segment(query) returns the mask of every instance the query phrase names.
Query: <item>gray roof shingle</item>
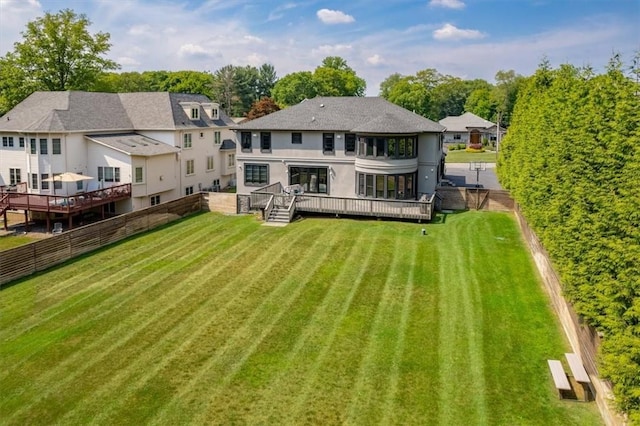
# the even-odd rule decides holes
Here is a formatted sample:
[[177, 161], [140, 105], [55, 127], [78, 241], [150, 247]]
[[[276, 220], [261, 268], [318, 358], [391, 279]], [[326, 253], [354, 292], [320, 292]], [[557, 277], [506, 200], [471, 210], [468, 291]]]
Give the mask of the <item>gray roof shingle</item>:
[[236, 124], [221, 110], [219, 120], [210, 120], [202, 109], [199, 120], [189, 120], [179, 102], [190, 102], [207, 103], [211, 102], [206, 96], [163, 92], [112, 93], [68, 91], [66, 92], [35, 92], [28, 97], [0, 119], [0, 130], [30, 132], [119, 131], [145, 130], [152, 129], [173, 130], [183, 128], [199, 128], [219, 126], [232, 127]]
[[110, 134], [86, 135], [85, 137], [95, 142], [109, 147], [133, 156], [143, 156], [147, 157], [166, 154], [172, 154], [180, 151], [180, 149], [148, 137], [135, 133], [120, 133], [118, 134]]
[[440, 132], [444, 131], [444, 127], [433, 121], [407, 110], [380, 97], [316, 97], [287, 108], [253, 120], [244, 122], [236, 127], [237, 130], [267, 130], [334, 131], [368, 133], [409, 133]]
[[448, 132], [464, 132], [468, 130], [468, 128], [477, 128], [486, 129], [496, 125], [496, 123], [486, 120], [470, 112], [466, 112], [459, 116], [449, 116], [444, 118], [439, 121], [441, 125], [445, 126]]

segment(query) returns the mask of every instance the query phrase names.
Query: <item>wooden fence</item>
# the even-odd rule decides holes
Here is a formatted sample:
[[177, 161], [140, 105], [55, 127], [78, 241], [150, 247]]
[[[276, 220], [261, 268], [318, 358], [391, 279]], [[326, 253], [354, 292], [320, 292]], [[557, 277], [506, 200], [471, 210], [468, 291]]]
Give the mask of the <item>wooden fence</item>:
[[150, 230], [189, 215], [203, 210], [203, 196], [198, 193], [172, 201], [122, 215], [93, 224], [71, 230], [58, 235], [1, 252], [0, 260], [0, 285], [21, 278], [63, 262], [80, 255], [116, 242], [133, 235]]
[[514, 202], [508, 191], [482, 188], [453, 188], [444, 187], [436, 189], [441, 199], [440, 208], [444, 210], [481, 210], [504, 211], [512, 211], [514, 208]]

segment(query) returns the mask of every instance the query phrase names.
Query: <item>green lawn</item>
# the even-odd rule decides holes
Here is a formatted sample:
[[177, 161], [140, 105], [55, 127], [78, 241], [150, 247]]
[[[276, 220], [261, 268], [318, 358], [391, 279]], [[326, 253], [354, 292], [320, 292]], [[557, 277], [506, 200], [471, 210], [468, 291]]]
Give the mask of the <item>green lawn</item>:
[[446, 161], [448, 163], [465, 163], [475, 161], [482, 161], [490, 163], [495, 163], [497, 158], [496, 157], [496, 152], [481, 152], [475, 153], [471, 152], [467, 152], [463, 150], [456, 150], [447, 152]]
[[2, 290], [2, 314], [0, 318], [0, 424], [374, 424], [433, 424], [578, 425], [601, 424], [594, 405], [558, 400], [545, 362], [549, 358], [560, 359], [568, 348], [551, 313], [511, 214], [471, 212], [438, 217], [438, 223], [427, 224], [307, 218], [283, 228], [261, 226], [253, 216], [227, 217], [211, 213], [196, 215], [159, 230], [123, 242]]
[[0, 251], [5, 250], [22, 245], [35, 241], [36, 240], [28, 236], [16, 235], [7, 235], [5, 236], [0, 236]]

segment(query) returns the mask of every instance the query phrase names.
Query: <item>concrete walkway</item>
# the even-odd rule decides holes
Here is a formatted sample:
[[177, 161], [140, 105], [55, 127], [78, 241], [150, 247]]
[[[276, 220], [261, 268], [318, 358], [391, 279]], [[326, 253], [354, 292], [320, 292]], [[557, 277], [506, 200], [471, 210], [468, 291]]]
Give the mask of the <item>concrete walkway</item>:
[[495, 171], [495, 163], [486, 163], [486, 170], [478, 173], [475, 171], [469, 170], [469, 163], [445, 163], [445, 172], [446, 178], [452, 182], [457, 187], [476, 187], [477, 182], [481, 188], [492, 189], [503, 189], [498, 181]]

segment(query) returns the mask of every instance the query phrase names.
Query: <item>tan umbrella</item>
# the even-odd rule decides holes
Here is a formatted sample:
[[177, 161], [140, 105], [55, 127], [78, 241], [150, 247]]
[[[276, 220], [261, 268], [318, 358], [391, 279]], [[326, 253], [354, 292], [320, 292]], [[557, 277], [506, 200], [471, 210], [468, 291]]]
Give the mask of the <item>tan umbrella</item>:
[[[91, 180], [95, 178], [88, 176], [72, 172], [65, 172], [60, 174], [56, 174], [50, 177], [43, 179], [43, 181], [52, 182], [76, 182], [84, 180]], [[55, 195], [55, 183], [53, 190]]]

